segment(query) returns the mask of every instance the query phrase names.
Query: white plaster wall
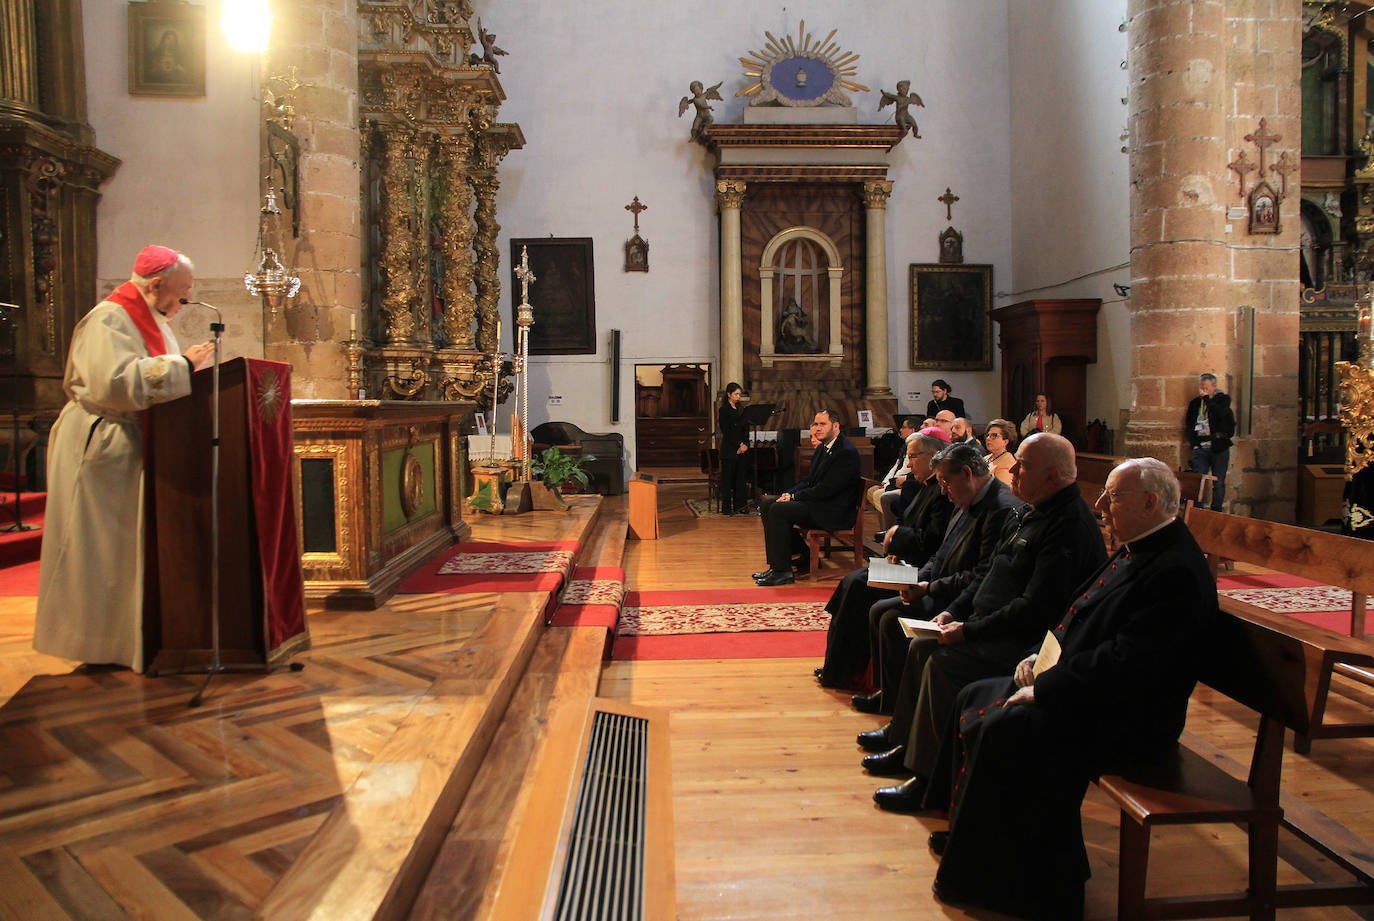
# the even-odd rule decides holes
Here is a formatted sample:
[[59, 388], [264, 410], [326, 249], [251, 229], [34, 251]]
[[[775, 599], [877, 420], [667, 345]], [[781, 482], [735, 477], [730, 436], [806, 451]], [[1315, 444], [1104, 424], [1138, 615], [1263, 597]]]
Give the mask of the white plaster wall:
[[[719, 367], [719, 280], [717, 220], [711, 159], [702, 147], [688, 142], [691, 112], [679, 118], [676, 109], [691, 80], [724, 81], [714, 111], [717, 122], [739, 122], [746, 102], [733, 94], [748, 84], [738, 58], [765, 46], [765, 31], [796, 37], [801, 17], [817, 42], [836, 27], [835, 42], [861, 55], [855, 80], [871, 89], [853, 95], [861, 122], [891, 122], [892, 108], [878, 112], [879, 90], [909, 78], [926, 107], [914, 110], [923, 138], [902, 141], [891, 156], [887, 244], [891, 382], [903, 408], [923, 408], [934, 376], [949, 378], [975, 414], [984, 418], [1000, 393], [995, 372], [974, 374], [914, 372], [909, 369], [909, 263], [935, 262], [945, 207], [935, 200], [949, 185], [960, 197], [952, 223], [965, 234], [965, 260], [995, 264], [995, 281], [1011, 274], [1008, 120], [1007, 0], [917, 0], [860, 4], [826, 0], [798, 8], [711, 0], [690, 4], [649, 4], [620, 0], [584, 5], [506, 0], [477, 4], [479, 16], [510, 56], [500, 59], [502, 83], [509, 96], [500, 117], [521, 124], [528, 144], [504, 159], [498, 203], [504, 279], [508, 279], [510, 237], [587, 236], [594, 238], [598, 355], [537, 357], [532, 361], [530, 423], [565, 419], [591, 431], [634, 431], [633, 365], [638, 362], [708, 362]], [[623, 208], [636, 194], [650, 208], [640, 216], [641, 234], [651, 243], [648, 274], [623, 272], [623, 244], [632, 234], [632, 218]], [[621, 422], [610, 424], [609, 329], [622, 329]], [[510, 291], [502, 299], [503, 316], [510, 318]], [[562, 395], [562, 404], [547, 406], [547, 393]], [[530, 290], [537, 317], [538, 283]], [[907, 403], [908, 391], [921, 391], [918, 401]]]
[[1113, 282], [1128, 284], [1130, 259], [1128, 161], [1121, 135], [1127, 123], [1127, 73], [1121, 66], [1127, 55], [1127, 37], [1119, 28], [1126, 18], [1125, 0], [1011, 0], [1009, 7], [1011, 106], [1010, 123], [1013, 269], [999, 306], [1033, 298], [1102, 298], [1103, 306], [1099, 318], [1098, 362], [1087, 369], [1088, 418], [1101, 417], [1117, 429], [1121, 409], [1129, 407], [1129, 324], [1123, 299], [1114, 293]]
[[[97, 146], [124, 161], [103, 189], [98, 211], [98, 276], [105, 287], [127, 279], [136, 252], [153, 241], [188, 253], [197, 266], [197, 296], [226, 310], [226, 355], [261, 354], [261, 317], [243, 291], [241, 275], [251, 267], [256, 239], [259, 201], [258, 183], [259, 105], [257, 99], [257, 56], [234, 52], [223, 42], [219, 25], [224, 0], [206, 2], [207, 56], [206, 94], [203, 98], [133, 95], [128, 92], [128, 6], [124, 2], [97, 0], [83, 4], [89, 119], [95, 131]], [[184, 344], [205, 337], [209, 316], [202, 310], [185, 310], [175, 326]]]

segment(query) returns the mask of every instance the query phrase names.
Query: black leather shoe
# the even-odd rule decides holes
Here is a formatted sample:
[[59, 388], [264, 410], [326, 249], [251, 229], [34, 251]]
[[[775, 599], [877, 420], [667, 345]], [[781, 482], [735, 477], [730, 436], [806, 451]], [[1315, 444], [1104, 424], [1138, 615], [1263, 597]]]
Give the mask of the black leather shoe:
[[874, 729], [862, 732], [857, 735], [857, 744], [864, 750], [870, 752], [885, 752], [891, 748], [893, 744], [889, 741], [888, 732], [892, 723]]
[[[928, 841], [928, 845], [931, 851], [937, 855], [942, 857], [948, 844], [950, 833], [946, 830], [932, 832], [929, 836]], [[940, 890], [936, 889], [936, 896], [940, 897]], [[941, 897], [942, 902], [947, 900]]]
[[862, 761], [862, 765], [868, 773], [876, 776], [899, 777], [910, 776], [912, 772], [905, 766], [905, 745], [898, 745], [886, 751], [865, 756]]
[[915, 813], [921, 811], [926, 789], [926, 783], [923, 779], [913, 776], [899, 785], [879, 788], [874, 792], [873, 797], [878, 806], [884, 810], [901, 813]]
[[816, 666], [813, 671], [813, 676], [818, 679], [824, 679], [824, 666]]
[[870, 694], [856, 694], [851, 698], [851, 702], [855, 709], [860, 712], [874, 714], [880, 713], [882, 705], [882, 697], [881, 690]]
[[[952, 905], [966, 904], [969, 900], [961, 892], [936, 879], [932, 884], [932, 892], [937, 900], [943, 904]], [[931, 837], [941, 834], [947, 835], [947, 832], [934, 832]]]
[[768, 587], [785, 585], [789, 585], [795, 583], [795, 577], [789, 572], [774, 572], [765, 578], [756, 580], [756, 584], [763, 587]]
[[771, 568], [753, 573], [751, 577], [756, 581], [772, 574], [773, 570]]

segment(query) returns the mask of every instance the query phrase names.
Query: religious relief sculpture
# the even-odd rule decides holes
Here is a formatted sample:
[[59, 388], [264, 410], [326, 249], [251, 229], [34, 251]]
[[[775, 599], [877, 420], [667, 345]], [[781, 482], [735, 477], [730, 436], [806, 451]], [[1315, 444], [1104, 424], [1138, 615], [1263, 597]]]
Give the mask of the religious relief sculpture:
[[765, 31], [768, 41], [763, 49], [751, 52], [752, 57], [741, 57], [740, 62], [745, 68], [745, 74], [756, 81], [737, 92], [736, 96], [750, 96], [750, 106], [777, 105], [797, 107], [848, 106], [852, 104], [845, 90], [867, 92], [868, 88], [850, 79], [857, 73], [858, 54], [844, 51], [832, 40], [838, 29], [833, 29], [822, 41], [816, 42], [801, 21], [796, 40], [789, 35], [780, 40]]
[[690, 140], [705, 144], [707, 131], [714, 120], [708, 101], [723, 101], [718, 91], [723, 81], [704, 89], [701, 81], [692, 81], [689, 86], [690, 96], [683, 96], [679, 104], [679, 118], [685, 113], [689, 106], [695, 106], [696, 112], [690, 131]]
[[813, 354], [819, 351], [812, 333], [810, 319], [795, 298], [789, 297], [779, 316], [778, 328], [779, 332], [776, 347], [777, 352], [792, 354]]
[[909, 130], [912, 138], [920, 138], [917, 122], [909, 110], [911, 105], [925, 107], [919, 95], [909, 92], [911, 80], [904, 80], [897, 83], [895, 93], [880, 89], [881, 99], [878, 108], [880, 110], [889, 105], [895, 105], [895, 124], [903, 130], [902, 139]]

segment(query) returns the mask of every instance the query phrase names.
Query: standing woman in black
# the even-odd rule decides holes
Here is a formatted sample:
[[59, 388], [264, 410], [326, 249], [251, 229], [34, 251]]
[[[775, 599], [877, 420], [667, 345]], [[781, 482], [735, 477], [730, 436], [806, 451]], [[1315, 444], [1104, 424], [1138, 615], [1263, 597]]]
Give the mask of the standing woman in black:
[[740, 404], [744, 395], [741, 386], [736, 382], [731, 382], [727, 385], [718, 413], [718, 428], [721, 435], [720, 457], [721, 461], [721, 510], [724, 515], [730, 515], [744, 511], [747, 501], [747, 495], [745, 486], [747, 469], [745, 459], [748, 448], [748, 433]]

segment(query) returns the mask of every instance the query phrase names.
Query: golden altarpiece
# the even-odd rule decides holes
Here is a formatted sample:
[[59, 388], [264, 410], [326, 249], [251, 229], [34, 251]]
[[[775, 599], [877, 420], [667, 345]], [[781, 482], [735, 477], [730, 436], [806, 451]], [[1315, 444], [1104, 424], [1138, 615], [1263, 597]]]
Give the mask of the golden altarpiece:
[[469, 532], [460, 515], [468, 477], [466, 438], [473, 409], [498, 387], [502, 401], [510, 391], [510, 381], [497, 380], [499, 273], [496, 209], [497, 165], [508, 152], [524, 145], [519, 126], [496, 121], [503, 95], [490, 34], [470, 29], [473, 12], [467, 0], [430, 0], [414, 5], [360, 0], [358, 10], [363, 300], [360, 320], [344, 345], [350, 401], [306, 401], [296, 405], [296, 451], [301, 487], [301, 530], [307, 595], [337, 606], [374, 606], [392, 592], [402, 575], [438, 547]]

